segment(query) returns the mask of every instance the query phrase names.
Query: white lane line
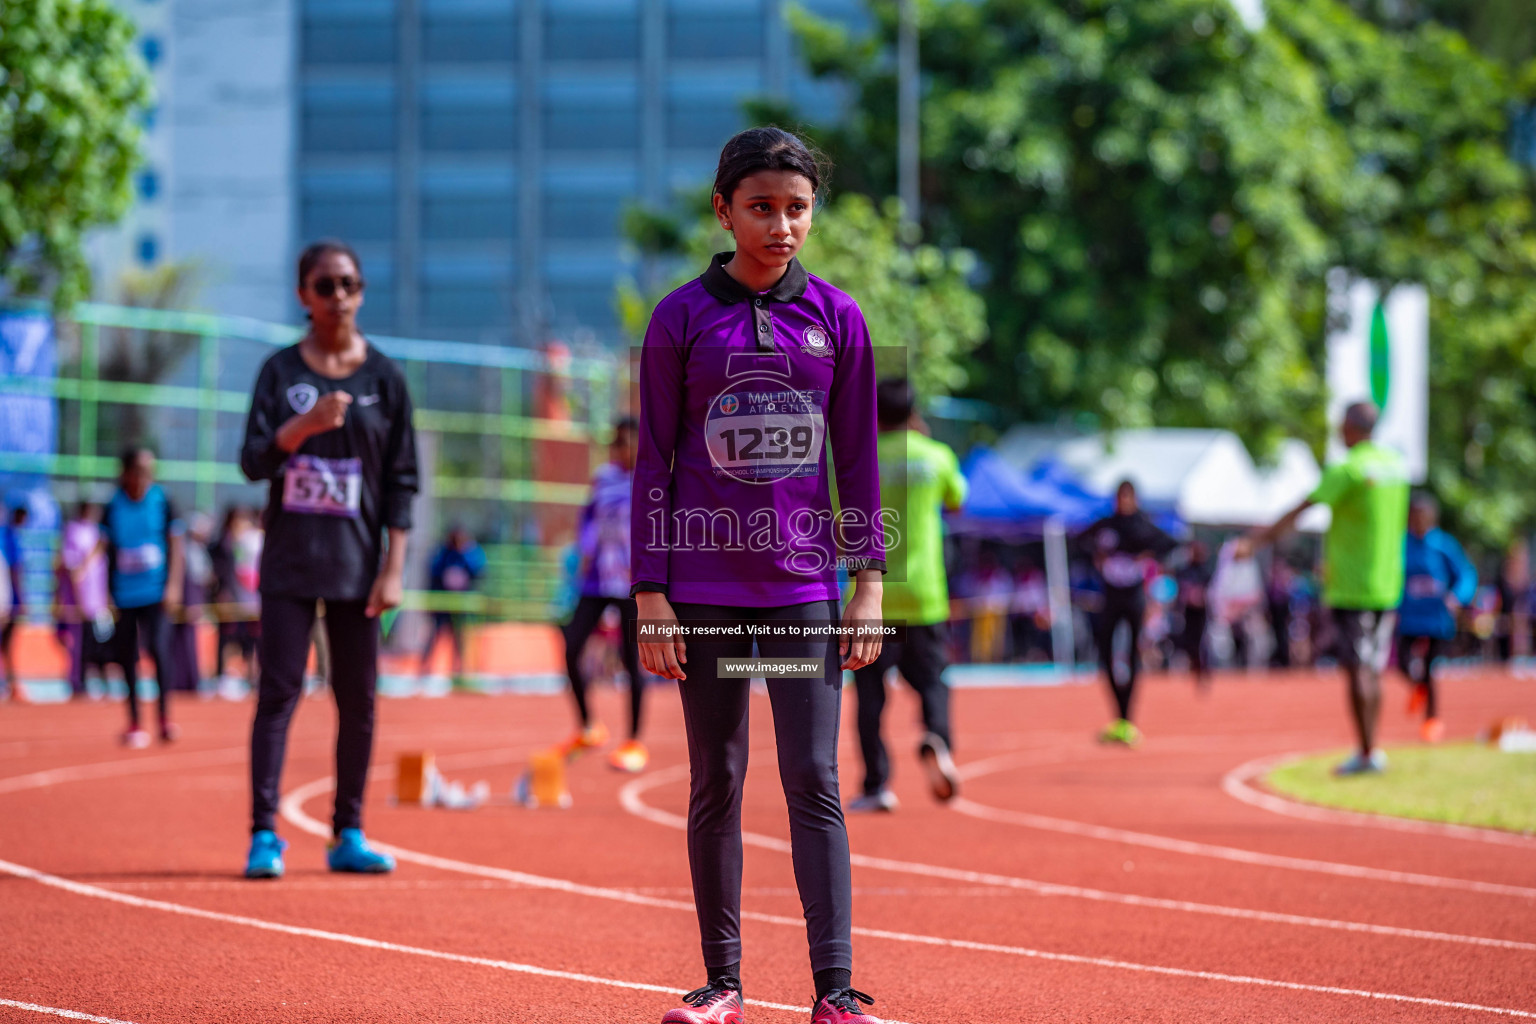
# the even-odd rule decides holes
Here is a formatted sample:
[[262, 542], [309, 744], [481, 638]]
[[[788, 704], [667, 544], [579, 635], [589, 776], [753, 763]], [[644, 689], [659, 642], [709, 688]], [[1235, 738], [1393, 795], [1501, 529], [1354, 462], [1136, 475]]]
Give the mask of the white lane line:
[[1417, 834], [1435, 835], [1531, 850], [1536, 850], [1536, 836], [1447, 823], [1433, 822], [1314, 806], [1256, 789], [1251, 783], [1254, 778], [1267, 774], [1285, 763], [1302, 758], [1314, 756], [1315, 752], [1296, 752], [1288, 754], [1259, 758], [1240, 765], [1222, 776], [1221, 788], [1229, 796], [1239, 801], [1276, 814], [1315, 822], [1373, 827]]
[[159, 771], [174, 768], [192, 768], [224, 765], [246, 759], [249, 755], [249, 748], [243, 746], [190, 753], [176, 753], [114, 760], [46, 770], [0, 779], [0, 795], [45, 787], [65, 782], [83, 781]]
[[94, 1022], [98, 1024], [133, 1024], [133, 1022], [123, 1021], [115, 1018], [93, 1015], [77, 1011], [0, 998], [0, 1007], [4, 1007], [75, 1020]]
[[[960, 796], [949, 805], [958, 812], [969, 816], [1036, 829], [1140, 846], [1178, 853], [1253, 865], [1420, 886], [1530, 899], [1536, 897], [1536, 888], [1399, 871], [1260, 852], [1121, 829], [988, 806]], [[992, 773], [1014, 765], [1004, 757], [999, 757], [970, 767], [964, 774], [970, 778]]]
[[[100, 899], [140, 909], [156, 910], [182, 916], [235, 925], [297, 937], [327, 941], [365, 948], [491, 968], [504, 971], [615, 988], [667, 994], [682, 994], [685, 990], [672, 986], [615, 979], [496, 959], [459, 954], [390, 942], [338, 932], [292, 925], [125, 894], [77, 882], [0, 859], [0, 871], [78, 895]], [[746, 999], [748, 1005], [800, 1013], [810, 1012], [808, 1007]], [[108, 1018], [86, 1017], [81, 1019], [104, 1021]]]
[[[1332, 919], [1122, 893], [1018, 877], [858, 854], [850, 855], [854, 866], [1030, 892], [1042, 896], [1060, 896], [1117, 904], [1266, 922], [1403, 938], [1536, 952], [1536, 943]], [[654, 823], [678, 830], [686, 830], [686, 818], [645, 804], [642, 794], [650, 789], [679, 779], [687, 772], [687, 765], [678, 765], [629, 782], [620, 792], [620, 802], [627, 812]], [[788, 854], [792, 847], [780, 838], [743, 831], [743, 843]]]
[[[853, 927], [853, 935], [912, 944], [1023, 957], [1038, 960], [1108, 968], [1159, 975], [1455, 1009], [1534, 1019], [1536, 1013], [1464, 1002], [1312, 984], [1130, 962], [1108, 958], [1059, 953], [1022, 947], [947, 938], [882, 929]], [[644, 897], [628, 891], [594, 886], [444, 858], [376, 843], [402, 860], [441, 869], [496, 878], [512, 879], [554, 890], [660, 908], [694, 912], [693, 903]], [[333, 779], [323, 777], [284, 796], [280, 806], [283, 817], [306, 832], [328, 837], [327, 826], [303, 812], [302, 803], [332, 789]], [[804, 919], [744, 911], [740, 918], [804, 930]], [[789, 844], [769, 839], [778, 847], [787, 852]], [[664, 770], [675, 777], [677, 768]]]

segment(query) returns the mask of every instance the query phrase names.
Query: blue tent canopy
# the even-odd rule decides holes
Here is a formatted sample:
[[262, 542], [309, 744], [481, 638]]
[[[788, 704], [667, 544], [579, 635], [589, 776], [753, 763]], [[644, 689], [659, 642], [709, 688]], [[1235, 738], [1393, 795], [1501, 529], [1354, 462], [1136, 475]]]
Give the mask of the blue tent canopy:
[[[1069, 532], [1082, 528], [1113, 511], [1113, 496], [1093, 494], [1065, 466], [1050, 458], [1040, 460], [1026, 473], [1018, 471], [990, 449], [979, 445], [970, 452], [962, 467], [970, 489], [964, 508], [950, 522], [957, 532], [1039, 536], [1047, 519], [1058, 517]], [[1171, 510], [1147, 509], [1162, 528], [1181, 532], [1184, 526]]]

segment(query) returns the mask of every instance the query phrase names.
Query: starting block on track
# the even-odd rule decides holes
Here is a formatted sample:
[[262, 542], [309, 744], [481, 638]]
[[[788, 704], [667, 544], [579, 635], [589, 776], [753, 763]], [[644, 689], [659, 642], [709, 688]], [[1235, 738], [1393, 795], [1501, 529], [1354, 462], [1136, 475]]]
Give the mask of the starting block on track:
[[431, 779], [436, 773], [434, 754], [428, 751], [399, 754], [396, 778], [396, 803], [421, 805], [426, 802], [431, 789]]
[[520, 776], [515, 785], [512, 797], [515, 802], [530, 808], [548, 807], [567, 808], [571, 806], [572, 800], [566, 781], [566, 759], [561, 749], [553, 748], [531, 754], [528, 766]]

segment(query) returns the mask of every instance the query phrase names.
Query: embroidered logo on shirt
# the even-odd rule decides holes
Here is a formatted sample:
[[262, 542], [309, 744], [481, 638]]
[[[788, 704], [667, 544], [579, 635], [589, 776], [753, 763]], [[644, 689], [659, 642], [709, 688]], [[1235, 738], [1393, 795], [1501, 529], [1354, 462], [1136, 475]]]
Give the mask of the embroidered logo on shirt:
[[380, 394], [373, 394], [371, 395], [363, 396], [357, 399], [357, 404], [361, 407], [371, 406], [377, 404], [380, 400]]
[[309, 383], [299, 383], [288, 388], [286, 393], [290, 404], [294, 411], [302, 415], [314, 407], [319, 397], [318, 389]]
[[722, 397], [720, 404], [720, 411], [726, 415], [733, 415], [738, 411], [739, 405], [739, 399], [734, 395], [728, 394]]
[[802, 350], [812, 355], [825, 357], [831, 355], [832, 351], [829, 337], [826, 331], [818, 325], [812, 325], [804, 330]]

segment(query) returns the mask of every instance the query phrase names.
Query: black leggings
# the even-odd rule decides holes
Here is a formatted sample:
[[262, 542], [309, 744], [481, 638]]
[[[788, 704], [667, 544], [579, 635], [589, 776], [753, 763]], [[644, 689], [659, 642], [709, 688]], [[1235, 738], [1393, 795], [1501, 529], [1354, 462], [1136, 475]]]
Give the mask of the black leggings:
[[947, 623], [907, 626], [905, 640], [899, 643], [885, 642], [877, 661], [854, 672], [858, 699], [857, 716], [860, 744], [865, 766], [863, 793], [876, 795], [887, 785], [890, 775], [889, 759], [881, 733], [881, 720], [886, 697], [884, 676], [893, 664], [920, 698], [923, 722], [927, 731], [936, 734], [952, 749], [949, 719], [950, 690], [941, 676], [946, 665]]
[[[788, 806], [793, 868], [807, 925], [812, 971], [852, 968], [850, 853], [839, 793], [837, 754], [842, 677], [835, 639], [758, 638], [757, 645], [761, 658], [823, 657], [825, 673], [819, 678], [769, 678], [767, 685], [773, 714], [779, 773]], [[684, 680], [679, 684], [689, 751], [691, 781], [687, 829], [689, 857], [705, 965], [713, 971], [741, 960], [740, 921], [742, 867], [741, 802], [748, 761], [749, 680], [718, 678], [717, 659], [750, 657], [752, 638], [688, 640]], [[752, 624], [798, 622], [826, 625], [840, 620], [837, 602], [820, 601], [798, 605], [756, 608], [681, 603], [673, 606], [680, 622], [723, 621]]]
[[127, 690], [127, 705], [130, 727], [138, 730], [140, 722], [137, 691], [138, 666], [141, 646], [149, 652], [155, 668], [158, 693], [158, 713], [162, 727], [169, 722], [170, 660], [170, 631], [163, 604], [157, 603], [145, 606], [119, 609], [113, 639], [114, 663], [120, 667]]
[[1191, 670], [1197, 679], [1204, 679], [1208, 676], [1210, 668], [1206, 634], [1208, 626], [1208, 610], [1203, 607], [1189, 607], [1184, 610], [1184, 625], [1179, 645], [1189, 659]]
[[630, 738], [637, 738], [640, 730], [644, 689], [634, 625], [637, 613], [635, 599], [584, 595], [579, 600], [570, 621], [563, 629], [565, 642], [567, 671], [581, 724], [584, 729], [590, 725], [590, 714], [587, 699], [587, 680], [581, 669], [581, 656], [586, 643], [610, 605], [618, 605], [621, 619], [620, 656], [630, 680]]
[[[1096, 640], [1103, 670], [1121, 719], [1130, 720], [1133, 694], [1140, 668], [1139, 639], [1145, 615], [1145, 600], [1121, 601], [1109, 599], [1100, 615]], [[1126, 677], [1123, 682], [1116, 677], [1114, 662], [1114, 639], [1117, 628], [1122, 621], [1129, 627], [1129, 647]]]
[[[1440, 638], [1430, 636], [1422, 637], [1403, 635], [1398, 638], [1398, 665], [1410, 682], [1424, 689], [1426, 697], [1425, 716], [1428, 720], [1438, 718], [1438, 694], [1433, 672], [1434, 661], [1439, 655], [1443, 642]], [[1421, 639], [1424, 643], [1423, 655], [1419, 662], [1419, 672], [1413, 673], [1413, 648]]]
[[[316, 600], [268, 596], [263, 599], [259, 645], [259, 693], [251, 740], [251, 774], [253, 805], [253, 832], [274, 828], [289, 724], [300, 695], [317, 611]], [[365, 616], [366, 601], [327, 601], [324, 622], [331, 649], [331, 686], [338, 710], [334, 831], [359, 827], [374, 730], [379, 621]]]

